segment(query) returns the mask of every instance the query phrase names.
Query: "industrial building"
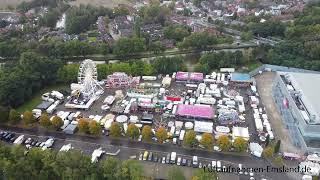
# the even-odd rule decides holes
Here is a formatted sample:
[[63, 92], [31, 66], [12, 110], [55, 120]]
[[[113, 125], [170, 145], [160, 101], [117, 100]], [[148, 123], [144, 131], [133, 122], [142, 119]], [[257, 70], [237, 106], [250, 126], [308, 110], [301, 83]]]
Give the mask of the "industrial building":
[[288, 72], [278, 72], [275, 80], [273, 86], [272, 94], [275, 102], [279, 110], [283, 120], [286, 127], [289, 131], [291, 139], [294, 145], [300, 148], [306, 152], [320, 152], [320, 142], [319, 144], [320, 136], [320, 98], [318, 90], [320, 89], [320, 74], [314, 73]]

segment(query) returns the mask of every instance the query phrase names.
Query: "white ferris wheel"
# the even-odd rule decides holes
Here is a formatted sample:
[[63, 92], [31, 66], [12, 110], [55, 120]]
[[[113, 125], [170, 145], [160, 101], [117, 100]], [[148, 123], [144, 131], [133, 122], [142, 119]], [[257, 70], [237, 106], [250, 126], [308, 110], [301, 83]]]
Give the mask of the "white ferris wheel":
[[82, 84], [82, 88], [81, 92], [85, 97], [89, 97], [90, 98], [96, 94], [98, 91], [103, 92], [103, 88], [98, 84], [97, 74], [97, 70], [96, 65], [92, 60], [86, 59], [81, 64], [79, 68], [78, 77], [78, 84]]

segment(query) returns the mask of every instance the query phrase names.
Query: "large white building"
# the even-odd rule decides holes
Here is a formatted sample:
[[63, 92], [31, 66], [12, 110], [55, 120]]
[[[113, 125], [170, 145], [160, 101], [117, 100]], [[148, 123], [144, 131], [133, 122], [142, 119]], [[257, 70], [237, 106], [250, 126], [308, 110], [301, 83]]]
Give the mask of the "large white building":
[[285, 124], [288, 129], [291, 136], [294, 144], [302, 149], [302, 150], [310, 152], [320, 152], [320, 142], [319, 144], [320, 136], [320, 74], [312, 73], [283, 72], [278, 72], [276, 79], [273, 86], [273, 96]]

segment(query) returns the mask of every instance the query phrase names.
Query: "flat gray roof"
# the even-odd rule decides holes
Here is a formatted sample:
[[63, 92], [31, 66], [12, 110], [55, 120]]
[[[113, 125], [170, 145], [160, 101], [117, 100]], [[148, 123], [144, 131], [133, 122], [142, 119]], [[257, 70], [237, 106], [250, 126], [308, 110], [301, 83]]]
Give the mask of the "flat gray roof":
[[289, 72], [291, 82], [293, 86], [297, 91], [301, 90], [302, 94], [301, 99], [306, 107], [310, 114], [311, 115], [316, 115], [316, 120], [315, 118], [316, 123], [320, 123], [320, 74], [306, 73], [295, 73], [291, 72], [290, 74]]

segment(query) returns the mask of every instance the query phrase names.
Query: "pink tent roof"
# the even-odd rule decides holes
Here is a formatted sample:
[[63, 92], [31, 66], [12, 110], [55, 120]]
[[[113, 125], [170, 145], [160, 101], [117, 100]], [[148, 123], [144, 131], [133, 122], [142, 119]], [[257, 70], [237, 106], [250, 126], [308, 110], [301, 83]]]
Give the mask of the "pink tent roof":
[[176, 114], [182, 116], [187, 116], [197, 118], [197, 117], [200, 118], [213, 119], [214, 115], [214, 110], [211, 106], [201, 105], [190, 105], [180, 104], [178, 105], [178, 109], [176, 113]]
[[178, 73], [177, 71], [176, 78], [178, 80], [188, 80], [188, 72], [183, 72], [179, 71]]
[[203, 79], [204, 76], [203, 73], [195, 72], [190, 72], [192, 73], [187, 72], [183, 72], [179, 71], [178, 73], [177, 71], [176, 78], [177, 80], [188, 81], [186, 80], [199, 81], [203, 81], [204, 77]]
[[191, 73], [190, 74], [190, 80], [201, 81], [203, 80], [203, 73], [193, 72]]

